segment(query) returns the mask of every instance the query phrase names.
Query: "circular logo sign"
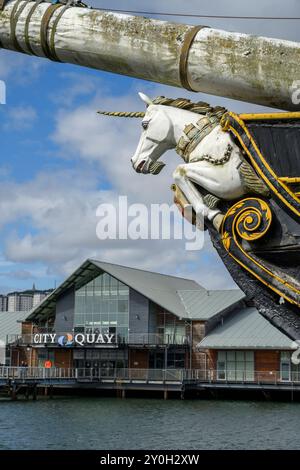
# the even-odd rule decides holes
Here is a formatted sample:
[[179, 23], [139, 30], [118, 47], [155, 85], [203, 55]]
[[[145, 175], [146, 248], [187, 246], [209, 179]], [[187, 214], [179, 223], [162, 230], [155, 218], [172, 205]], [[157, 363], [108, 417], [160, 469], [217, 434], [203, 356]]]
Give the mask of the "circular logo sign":
[[67, 335], [60, 336], [58, 339], [58, 344], [63, 347], [67, 347], [72, 346], [73, 342], [73, 336], [70, 334], [65, 334]]
[[47, 369], [52, 367], [52, 362], [50, 360], [46, 360], [44, 364], [44, 367], [47, 368]]

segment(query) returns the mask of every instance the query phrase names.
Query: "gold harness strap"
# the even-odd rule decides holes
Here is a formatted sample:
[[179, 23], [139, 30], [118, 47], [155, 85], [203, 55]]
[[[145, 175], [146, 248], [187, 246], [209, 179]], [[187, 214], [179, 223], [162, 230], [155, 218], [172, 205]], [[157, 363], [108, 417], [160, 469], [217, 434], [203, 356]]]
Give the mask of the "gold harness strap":
[[[196, 124], [188, 124], [184, 129], [184, 134], [179, 140], [176, 148], [176, 152], [183, 158], [186, 163], [190, 162], [190, 156], [193, 151], [198, 145], [214, 128], [220, 124], [220, 120], [222, 115], [226, 112], [225, 108], [216, 107], [213, 112], [209, 113], [197, 121]], [[197, 162], [197, 159], [192, 160]]]

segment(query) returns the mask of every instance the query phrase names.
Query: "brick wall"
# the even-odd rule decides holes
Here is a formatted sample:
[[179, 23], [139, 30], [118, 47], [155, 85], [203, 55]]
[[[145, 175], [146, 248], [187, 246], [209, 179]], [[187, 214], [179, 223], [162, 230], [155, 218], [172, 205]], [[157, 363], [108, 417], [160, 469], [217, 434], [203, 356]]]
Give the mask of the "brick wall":
[[275, 373], [277, 372], [277, 377], [279, 380], [280, 370], [280, 351], [264, 350], [256, 350], [255, 353], [255, 371], [259, 373], [256, 374], [256, 380], [273, 381]]

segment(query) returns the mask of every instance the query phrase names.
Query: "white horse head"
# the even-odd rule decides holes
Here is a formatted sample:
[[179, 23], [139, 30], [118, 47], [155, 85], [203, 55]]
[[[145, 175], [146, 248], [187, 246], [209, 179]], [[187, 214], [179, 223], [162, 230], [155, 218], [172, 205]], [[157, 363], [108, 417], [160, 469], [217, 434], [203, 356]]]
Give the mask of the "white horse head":
[[140, 98], [146, 103], [147, 107], [144, 118], [142, 120], [142, 125], [143, 131], [135, 153], [131, 160], [133, 166], [136, 172], [141, 173], [151, 173], [156, 174], [160, 172], [164, 165], [163, 163], [157, 161], [164, 152], [175, 147], [176, 143], [174, 137], [173, 126], [168, 114], [165, 106], [154, 104], [149, 97], [142, 93], [139, 93]]

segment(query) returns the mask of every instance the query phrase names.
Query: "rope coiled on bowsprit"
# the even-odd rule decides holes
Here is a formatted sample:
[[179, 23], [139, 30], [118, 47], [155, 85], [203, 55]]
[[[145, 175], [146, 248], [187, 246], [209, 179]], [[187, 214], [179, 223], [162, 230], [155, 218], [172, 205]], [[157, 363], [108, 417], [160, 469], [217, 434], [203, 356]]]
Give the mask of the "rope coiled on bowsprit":
[[101, 114], [107, 116], [117, 117], [134, 118], [142, 118], [145, 116], [145, 112], [111, 112], [101, 111], [97, 111], [98, 114]]

